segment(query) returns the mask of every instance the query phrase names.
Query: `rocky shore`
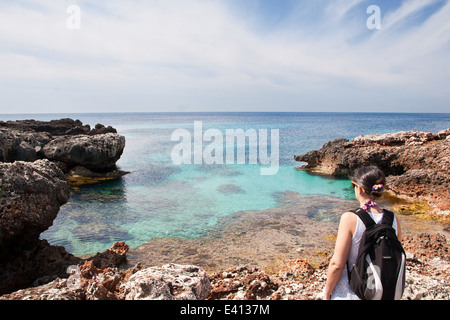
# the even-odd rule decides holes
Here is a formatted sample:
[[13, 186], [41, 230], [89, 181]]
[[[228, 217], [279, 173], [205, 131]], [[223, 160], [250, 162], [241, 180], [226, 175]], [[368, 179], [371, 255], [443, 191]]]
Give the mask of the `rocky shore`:
[[338, 139], [328, 142], [319, 150], [314, 150], [302, 155], [295, 155], [294, 160], [307, 163], [299, 168], [315, 173], [337, 176], [348, 176], [356, 168], [366, 165], [377, 165], [384, 171], [387, 176], [388, 191], [393, 195], [405, 200], [403, 208], [397, 208], [401, 211], [413, 213], [418, 211], [433, 217], [450, 218], [450, 128], [437, 133], [414, 131], [359, 136], [351, 140], [343, 139]]
[[84, 125], [78, 120], [63, 119], [46, 122], [32, 120], [0, 122], [0, 294], [28, 286], [60, 276], [67, 276], [67, 266], [79, 263], [80, 259], [66, 252], [64, 248], [49, 245], [47, 241], [39, 239], [40, 234], [51, 226], [59, 211], [60, 207], [68, 201], [70, 193], [69, 181], [82, 182], [88, 180], [116, 178], [124, 173], [117, 169], [115, 164], [122, 154], [125, 144], [125, 138], [117, 134], [116, 129], [98, 124], [92, 130], [89, 125]]
[[[75, 257], [62, 247], [51, 246], [44, 240], [39, 240], [39, 235], [52, 225], [61, 205], [68, 201], [70, 190], [68, 180], [72, 170], [86, 170], [100, 174], [116, 170], [115, 163], [123, 151], [124, 139], [110, 128], [99, 125], [93, 130], [77, 121], [65, 119], [49, 124], [36, 121], [0, 123], [0, 219], [0, 300], [133, 300], [152, 299], [175, 300], [245, 300], [282, 300], [297, 299], [306, 300], [319, 299], [326, 280], [326, 271], [334, 241], [333, 234], [337, 221], [322, 221], [321, 214], [325, 212], [334, 219], [349, 205], [348, 200], [329, 199], [320, 207], [315, 198], [307, 202], [305, 197], [292, 192], [285, 192], [280, 198], [280, 206], [263, 211], [237, 213], [221, 224], [211, 238], [186, 240], [185, 244], [168, 240], [155, 241], [131, 252], [125, 242], [115, 242], [108, 251], [85, 258]], [[403, 300], [429, 299], [449, 300], [450, 296], [449, 244], [445, 235], [417, 232], [413, 234], [406, 233], [403, 241], [407, 255], [407, 285]], [[322, 249], [320, 261], [312, 261], [302, 257], [318, 243]], [[263, 269], [258, 262], [274, 260], [274, 252], [285, 252], [279, 262]], [[449, 139], [425, 141], [420, 147], [430, 148], [441, 143], [447, 144]], [[173, 251], [171, 257], [179, 253], [179, 260], [163, 262], [168, 250]], [[207, 264], [212, 259], [222, 264], [218, 265]], [[311, 220], [317, 228], [310, 231]]]
[[[329, 257], [316, 267], [302, 259], [287, 260], [283, 266], [274, 272], [268, 273], [255, 266], [245, 266], [229, 268], [209, 275], [198, 266], [190, 265], [168, 264], [158, 267], [143, 267], [139, 264], [126, 270], [117, 267], [124, 261], [128, 246], [124, 243], [117, 243], [107, 251], [72, 267], [72, 272], [68, 278], [57, 278], [51, 282], [43, 285], [20, 290], [0, 296], [0, 300], [176, 300], [320, 300], [325, 283]], [[449, 247], [445, 236], [422, 234], [414, 237], [405, 237], [404, 243], [407, 254], [407, 271], [406, 286], [402, 300], [450, 300], [450, 280]]]

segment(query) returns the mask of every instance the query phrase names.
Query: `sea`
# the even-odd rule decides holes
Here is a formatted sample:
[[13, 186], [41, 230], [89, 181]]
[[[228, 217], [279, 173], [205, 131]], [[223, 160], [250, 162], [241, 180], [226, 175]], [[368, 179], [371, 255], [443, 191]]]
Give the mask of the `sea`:
[[[235, 112], [231, 113], [140, 113], [16, 114], [0, 115], [0, 120], [20, 120], [24, 119], [47, 120], [66, 118], [78, 119], [92, 127], [99, 123], [112, 126], [126, 138], [126, 147], [116, 166], [129, 173], [120, 179], [72, 188], [70, 199], [61, 209], [52, 226], [40, 236], [53, 245], [64, 246], [68, 252], [82, 256], [104, 251], [117, 241], [124, 241], [132, 248], [136, 248], [153, 238], [195, 238], [213, 230], [219, 219], [237, 212], [264, 210], [278, 206], [280, 192], [292, 191], [304, 195], [320, 195], [344, 199], [355, 199], [349, 181], [346, 177], [334, 178], [315, 175], [295, 169], [303, 164], [294, 160], [294, 155], [299, 155], [320, 148], [328, 141], [339, 138], [351, 139], [359, 135], [415, 130], [437, 132], [450, 127], [450, 114], [422, 113], [320, 113]], [[260, 135], [256, 141], [250, 139], [244, 140], [246, 155], [244, 161], [195, 161], [193, 152], [189, 155], [188, 150], [211, 150], [213, 140], [205, 138], [207, 132], [215, 134], [214, 146], [223, 143], [223, 150], [229, 152], [225, 147], [227, 131], [240, 129], [247, 132], [267, 132], [267, 140]], [[277, 169], [270, 174], [262, 174], [261, 168], [268, 168], [269, 164], [257, 156], [257, 161], [250, 161], [251, 145], [257, 143], [259, 150], [264, 148], [267, 142], [267, 155], [277, 152]], [[193, 149], [185, 148], [181, 150], [189, 161], [179, 164], [174, 161], [173, 155], [180, 155], [180, 142]], [[276, 149], [269, 137], [276, 137]], [[176, 133], [185, 133], [183, 141]], [[238, 141], [235, 148], [237, 158]], [[200, 138], [194, 138], [200, 132]]]

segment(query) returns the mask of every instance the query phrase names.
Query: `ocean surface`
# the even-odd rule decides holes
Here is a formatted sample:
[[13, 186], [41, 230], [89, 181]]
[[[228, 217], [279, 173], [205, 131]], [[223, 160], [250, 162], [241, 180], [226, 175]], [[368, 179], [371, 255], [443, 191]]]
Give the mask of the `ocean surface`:
[[[293, 160], [293, 156], [321, 148], [324, 143], [337, 138], [351, 139], [359, 135], [414, 130], [437, 132], [450, 127], [450, 114], [313, 113], [111, 113], [107, 114], [40, 114], [0, 115], [0, 120], [16, 120], [25, 119], [48, 120], [63, 118], [79, 119], [92, 127], [99, 123], [115, 127], [119, 134], [126, 136], [126, 146], [123, 154], [117, 164], [120, 169], [131, 172], [118, 180], [80, 187], [73, 190], [69, 202], [62, 207], [52, 227], [40, 236], [52, 244], [64, 246], [70, 253], [80, 256], [107, 250], [115, 241], [124, 241], [134, 249], [152, 238], [194, 238], [202, 235], [213, 227], [220, 218], [236, 212], [251, 210], [263, 210], [277, 206], [279, 192], [292, 191], [305, 195], [323, 195], [352, 200], [354, 196], [347, 179], [332, 179], [310, 174], [294, 169], [301, 164]], [[235, 163], [211, 164], [173, 164], [171, 154], [180, 141], [171, 141], [172, 134], [178, 129], [186, 129], [191, 135], [194, 148], [194, 122], [201, 122], [203, 133], [210, 128], [217, 134], [222, 133], [225, 159], [225, 141], [227, 129], [242, 129], [267, 130], [269, 138], [277, 129], [279, 133], [279, 168], [275, 175], [262, 175], [260, 169], [270, 166], [259, 161], [255, 164], [250, 163], [248, 155], [251, 149], [251, 141], [245, 141], [247, 156], [244, 164]], [[261, 150], [263, 140], [260, 136], [256, 142]], [[205, 148], [211, 143], [205, 140], [199, 147]], [[268, 148], [268, 154], [275, 149]]]

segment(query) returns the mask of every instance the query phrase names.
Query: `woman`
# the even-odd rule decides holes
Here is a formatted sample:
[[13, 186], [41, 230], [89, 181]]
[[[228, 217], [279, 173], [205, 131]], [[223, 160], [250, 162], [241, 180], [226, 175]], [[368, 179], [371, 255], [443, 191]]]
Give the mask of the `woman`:
[[[351, 212], [346, 212], [341, 216], [335, 248], [334, 254], [330, 261], [327, 277], [327, 282], [323, 293], [325, 300], [360, 300], [352, 290], [349, 285], [347, 267], [347, 262], [350, 267], [355, 263], [362, 235], [365, 230], [365, 225], [355, 213]], [[383, 209], [375, 202], [382, 194], [385, 184], [385, 175], [377, 166], [361, 167], [356, 170], [352, 179], [352, 185], [354, 189], [355, 195], [361, 206], [374, 220], [377, 224], [381, 222], [383, 215]], [[401, 228], [396, 217], [393, 226], [397, 233], [397, 238], [401, 240]]]

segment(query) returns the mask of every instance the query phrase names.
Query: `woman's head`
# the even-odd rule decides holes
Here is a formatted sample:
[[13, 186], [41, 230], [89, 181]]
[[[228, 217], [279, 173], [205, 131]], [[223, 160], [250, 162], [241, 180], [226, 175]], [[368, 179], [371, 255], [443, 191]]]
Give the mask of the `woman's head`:
[[385, 186], [385, 176], [383, 172], [379, 168], [375, 166], [369, 166], [363, 167], [355, 170], [351, 178], [352, 182], [356, 182], [357, 186], [361, 187], [364, 191], [371, 199], [375, 199], [381, 197], [383, 191]]

